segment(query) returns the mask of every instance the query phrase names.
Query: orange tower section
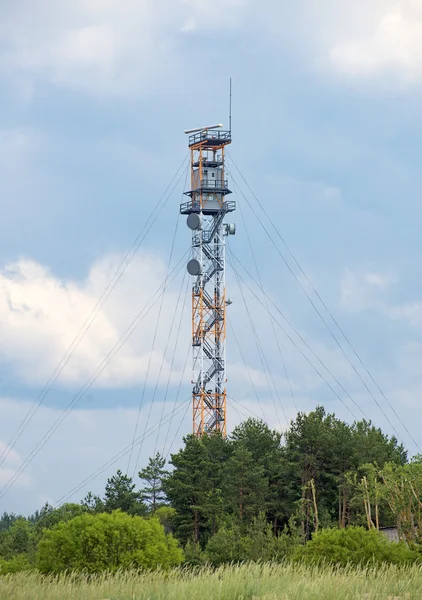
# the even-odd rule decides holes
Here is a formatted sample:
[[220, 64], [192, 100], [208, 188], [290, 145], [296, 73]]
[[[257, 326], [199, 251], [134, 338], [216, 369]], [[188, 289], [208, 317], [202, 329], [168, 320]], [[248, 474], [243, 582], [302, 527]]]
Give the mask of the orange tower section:
[[191, 156], [191, 189], [184, 194], [189, 197], [189, 201], [182, 204], [180, 208], [181, 214], [187, 215], [187, 225], [192, 231], [192, 256], [187, 266], [189, 273], [192, 277], [192, 315], [193, 383], [192, 399], [193, 411], [193, 434], [199, 436], [212, 432], [219, 432], [225, 436], [227, 428], [226, 355], [226, 308], [227, 304], [225, 284], [225, 237], [235, 233], [235, 225], [224, 223], [225, 216], [236, 209], [235, 201], [228, 201], [226, 197], [231, 193], [229, 189], [225, 171], [225, 147], [231, 143], [231, 131], [220, 130], [221, 125], [217, 125], [188, 131]]

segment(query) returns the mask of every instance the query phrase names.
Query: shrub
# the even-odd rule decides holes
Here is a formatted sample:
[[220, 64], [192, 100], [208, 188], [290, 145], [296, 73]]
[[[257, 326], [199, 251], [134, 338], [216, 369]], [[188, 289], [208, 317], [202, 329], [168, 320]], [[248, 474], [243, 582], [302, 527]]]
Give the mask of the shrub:
[[169, 506], [159, 506], [152, 515], [158, 520], [164, 528], [165, 533], [173, 533], [176, 514], [176, 510]]
[[166, 535], [160, 522], [154, 518], [148, 519], [123, 513], [119, 510], [109, 514], [84, 514], [44, 532], [38, 546], [37, 565], [42, 573], [58, 573], [65, 570], [83, 570], [89, 573], [133, 567], [138, 568], [166, 568], [179, 565], [183, 559], [183, 553], [175, 539], [170, 535]]
[[247, 528], [242, 528], [240, 524], [234, 523], [222, 527], [209, 541], [206, 547], [205, 553], [207, 561], [216, 566], [226, 563], [253, 561], [251, 562], [278, 560], [283, 559], [290, 551], [296, 540], [286, 531], [277, 537], [273, 536], [272, 526], [267, 522], [264, 514], [259, 514]]
[[207, 563], [207, 557], [205, 553], [201, 548], [200, 544], [190, 541], [185, 545], [184, 552], [184, 564], [192, 567], [196, 567], [204, 565]]
[[343, 566], [350, 564], [355, 565], [380, 564], [392, 564], [399, 565], [411, 563], [417, 561], [417, 553], [403, 542], [397, 543], [389, 542], [382, 533], [375, 530], [366, 530], [361, 527], [350, 527], [346, 529], [327, 529], [317, 533], [313, 537], [305, 546], [297, 548], [294, 554], [295, 560], [300, 560], [309, 563], [325, 562]]
[[28, 571], [33, 569], [26, 556], [22, 554], [15, 556], [9, 560], [5, 560], [0, 558], [0, 575], [4, 575], [24, 571]]

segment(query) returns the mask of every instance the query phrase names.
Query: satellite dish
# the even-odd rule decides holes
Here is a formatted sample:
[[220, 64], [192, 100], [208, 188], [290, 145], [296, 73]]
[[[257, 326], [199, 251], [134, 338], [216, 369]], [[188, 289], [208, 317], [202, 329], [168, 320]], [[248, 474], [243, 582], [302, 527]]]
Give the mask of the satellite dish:
[[199, 214], [195, 213], [191, 213], [187, 218], [187, 225], [191, 230], [195, 230], [200, 229], [201, 225], [201, 218]]
[[192, 276], [196, 276], [200, 274], [201, 268], [199, 261], [196, 259], [192, 259], [188, 262], [187, 267], [187, 269], [188, 273]]

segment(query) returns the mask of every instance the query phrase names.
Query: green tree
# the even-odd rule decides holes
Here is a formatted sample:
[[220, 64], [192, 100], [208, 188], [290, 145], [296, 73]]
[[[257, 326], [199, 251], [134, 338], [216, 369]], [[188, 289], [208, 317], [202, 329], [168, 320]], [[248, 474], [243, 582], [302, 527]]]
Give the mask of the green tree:
[[81, 503], [87, 510], [87, 511], [95, 514], [100, 513], [105, 511], [104, 501], [99, 497], [100, 496], [93, 494], [90, 490]]
[[403, 465], [407, 463], [407, 452], [402, 444], [399, 444], [397, 440], [394, 436], [390, 438], [379, 428], [374, 427], [371, 422], [366, 420], [362, 420], [353, 424], [351, 428], [353, 440], [353, 466], [357, 469], [360, 465], [368, 463], [375, 464], [382, 469], [385, 463], [392, 463], [398, 465]]
[[268, 480], [268, 488], [266, 495], [267, 518], [273, 522], [273, 530], [275, 534], [280, 526], [281, 521], [285, 521], [288, 510], [288, 493], [289, 481], [285, 474], [285, 465], [281, 443], [282, 437], [280, 433], [271, 429], [262, 421], [255, 419], [248, 419], [234, 429], [230, 437], [234, 448], [241, 445], [251, 453], [255, 463], [263, 467], [265, 476]]
[[149, 505], [152, 512], [155, 512], [159, 505], [165, 503], [165, 495], [163, 487], [163, 482], [169, 473], [164, 469], [166, 461], [159, 453], [157, 453], [155, 457], [151, 457], [147, 466], [139, 472], [139, 477], [146, 484], [141, 490], [140, 495], [141, 499]]
[[134, 567], [139, 568], [168, 568], [179, 565], [183, 559], [183, 554], [172, 534], [166, 535], [158, 520], [154, 518], [148, 519], [123, 513], [119, 510], [111, 513], [94, 514], [84, 514], [65, 523], [61, 523], [51, 530], [45, 531], [38, 545], [37, 565], [42, 573], [59, 573], [66, 570], [86, 571], [90, 573]]
[[305, 539], [309, 538], [315, 522], [315, 503], [318, 507], [318, 518], [323, 519], [326, 526], [337, 521], [338, 492], [342, 474], [350, 468], [350, 457], [351, 435], [350, 428], [343, 422], [335, 418], [334, 414], [327, 414], [323, 407], [318, 407], [315, 411], [308, 414], [299, 413], [284, 436], [286, 441], [284, 452], [286, 463], [286, 475], [290, 480], [291, 503], [290, 508], [290, 514], [295, 514], [297, 499], [301, 501], [302, 526]]
[[225, 465], [223, 473], [223, 490], [225, 503], [232, 513], [239, 516], [240, 521], [245, 520], [249, 522], [260, 513], [266, 511], [266, 505], [265, 501], [268, 491], [268, 480], [265, 476], [263, 467], [254, 460], [252, 453], [241, 444], [239, 444]]
[[171, 504], [176, 510], [175, 524], [177, 537], [185, 543], [190, 539], [197, 543], [201, 539], [204, 543], [216, 526], [218, 516], [217, 511], [222, 511], [222, 503], [219, 499], [221, 486], [221, 471], [231, 452], [230, 443], [219, 434], [198, 437], [192, 436], [184, 437], [184, 447], [176, 454], [172, 455], [171, 463], [175, 467], [164, 482], [164, 490]]
[[260, 514], [245, 528], [235, 521], [223, 525], [216, 534], [208, 542], [205, 551], [205, 559], [216, 567], [225, 563], [254, 561], [270, 561], [283, 558], [287, 555], [289, 542], [284, 539], [284, 534], [278, 537], [273, 536], [271, 524], [267, 521], [265, 514]]
[[11, 559], [17, 555], [22, 555], [29, 556], [33, 555], [35, 548], [35, 541], [31, 526], [27, 519], [19, 518], [4, 532], [0, 539], [0, 556], [7, 560]]
[[33, 529], [37, 540], [41, 537], [42, 533], [45, 529], [50, 529], [60, 523], [68, 521], [82, 514], [87, 511], [86, 507], [80, 504], [70, 503], [66, 503], [56, 509], [47, 503], [46, 503], [43, 508], [32, 517]]
[[245, 421], [235, 428], [230, 436], [234, 447], [240, 444], [250, 452], [255, 463], [262, 465], [268, 475], [273, 469], [273, 464], [279, 460], [281, 455], [281, 433], [270, 429], [266, 424], [259, 420], [250, 418]]
[[167, 505], [164, 505], [157, 508], [153, 516], [158, 519], [162, 526], [164, 527], [165, 533], [173, 533], [175, 528], [176, 512], [174, 508]]
[[118, 470], [115, 476], [108, 479], [105, 489], [104, 506], [105, 511], [110, 513], [115, 510], [119, 509], [130, 514], [145, 515], [147, 511], [145, 506], [141, 500], [139, 492], [135, 491], [136, 485], [133, 483], [132, 478]]
[[4, 512], [2, 516], [0, 518], [0, 532], [7, 530], [14, 522], [20, 518], [24, 518], [21, 516], [15, 515], [14, 513], [10, 513]]

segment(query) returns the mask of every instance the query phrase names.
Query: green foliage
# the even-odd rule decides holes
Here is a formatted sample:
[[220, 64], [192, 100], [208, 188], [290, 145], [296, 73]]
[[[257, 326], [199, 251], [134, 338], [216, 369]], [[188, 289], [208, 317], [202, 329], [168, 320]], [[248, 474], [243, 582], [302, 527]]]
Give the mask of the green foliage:
[[231, 452], [231, 447], [228, 441], [218, 434], [198, 438], [194, 436], [184, 437], [185, 447], [170, 458], [174, 468], [164, 482], [164, 490], [171, 505], [175, 508], [177, 513], [175, 522], [177, 536], [185, 545], [189, 539], [198, 542], [201, 536], [206, 539], [216, 530], [218, 516], [223, 511], [223, 504], [220, 500], [221, 475], [222, 469]]
[[299, 540], [286, 529], [277, 537], [273, 536], [272, 526], [267, 522], [264, 514], [260, 514], [258, 517], [254, 518], [250, 525], [245, 529], [236, 521], [221, 527], [217, 533], [208, 541], [205, 552], [205, 560], [215, 566], [218, 566], [225, 563], [269, 561], [279, 561], [291, 554]]
[[298, 560], [312, 564], [322, 562], [343, 566], [350, 565], [360, 566], [393, 564], [398, 565], [409, 564], [416, 561], [418, 557], [416, 552], [404, 543], [389, 542], [383, 534], [375, 530], [366, 530], [361, 527], [352, 527], [345, 529], [327, 529], [317, 533], [306, 545], [296, 549], [294, 557]]
[[24, 517], [22, 517], [14, 514], [15, 513], [10, 513], [4, 512], [2, 516], [0, 518], [0, 532], [5, 531], [17, 520]]
[[[126, 567], [132, 563], [139, 566], [177, 564], [181, 555], [169, 533], [185, 545], [185, 564], [202, 565], [206, 561], [218, 565], [228, 562], [278, 560], [296, 554], [312, 561], [312, 549], [325, 534], [324, 529], [339, 526], [341, 536], [360, 536], [349, 528], [352, 524], [370, 528], [397, 525], [400, 538], [408, 542], [410, 546], [379, 546], [386, 557], [393, 552], [392, 562], [407, 561], [411, 552], [422, 554], [417, 545], [421, 541], [422, 521], [422, 457], [415, 457], [409, 464], [404, 447], [365, 420], [349, 425], [318, 406], [315, 411], [305, 414], [299, 413], [283, 437], [259, 420], [249, 419], [237, 427], [227, 439], [218, 434], [185, 437], [182, 449], [171, 457], [172, 471], [167, 473], [164, 457], [157, 453], [139, 473], [142, 482], [140, 491], [129, 476], [119, 471], [108, 480], [102, 498], [90, 492], [80, 504], [66, 504], [56, 509], [47, 504], [28, 519], [5, 513], [0, 518], [0, 557], [4, 568], [20, 570], [19, 565], [34, 564], [38, 546], [38, 563], [44, 571], [58, 572], [64, 568], [90, 571]], [[333, 555], [353, 554], [357, 562], [371, 553], [370, 545], [358, 544], [355, 551], [351, 544], [334, 545]], [[161, 531], [156, 545], [150, 528], [156, 526]], [[133, 521], [132, 516], [155, 516], [152, 520]], [[296, 548], [311, 539], [310, 544], [303, 551]], [[369, 532], [373, 544], [377, 534]]]
[[0, 538], [0, 556], [5, 559], [9, 560], [18, 555], [23, 555], [28, 556], [32, 555], [35, 549], [35, 540], [29, 521], [23, 518], [19, 518], [5, 531], [2, 534]]
[[381, 468], [387, 463], [392, 463], [398, 465], [404, 465], [407, 461], [407, 453], [402, 444], [398, 444], [397, 440], [394, 436], [390, 438], [379, 429], [374, 426], [369, 421], [363, 420], [352, 424], [351, 429], [353, 440], [353, 463], [355, 467], [367, 463], [375, 464]]
[[26, 555], [22, 554], [17, 554], [8, 560], [0, 559], [0, 575], [4, 575], [16, 573], [24, 571], [29, 571], [34, 569], [33, 565], [29, 561]]
[[34, 533], [38, 541], [45, 529], [50, 529], [62, 522], [66, 522], [86, 512], [87, 508], [80, 504], [66, 503], [56, 509], [47, 503], [43, 508], [32, 517], [32, 521], [34, 525]]
[[172, 533], [174, 532], [176, 517], [176, 510], [169, 506], [162, 506], [158, 508], [154, 513], [154, 517], [158, 519], [160, 523], [164, 528], [165, 533]]
[[42, 573], [57, 573], [67, 570], [86, 571], [90, 573], [97, 573], [101, 571], [133, 567], [140, 568], [155, 568], [159, 566], [163, 568], [179, 565], [183, 559], [183, 554], [176, 540], [170, 535], [165, 534], [163, 528], [156, 518], [149, 519], [125, 514], [120, 511], [116, 511], [110, 514], [105, 513], [97, 515], [84, 514], [66, 523], [61, 523], [53, 529], [45, 531], [38, 547], [37, 564]]
[[88, 512], [96, 514], [100, 513], [105, 511], [104, 501], [97, 495], [95, 495], [90, 491], [82, 501], [81, 504], [86, 508]]
[[120, 469], [114, 476], [108, 479], [105, 489], [104, 508], [106, 512], [111, 512], [119, 509], [130, 514], [143, 515], [147, 513], [146, 507], [141, 500], [140, 493], [135, 491], [135, 485], [132, 480], [128, 475], [123, 474]]
[[197, 567], [206, 564], [207, 560], [207, 555], [202, 549], [199, 543], [196, 543], [192, 541], [188, 541], [184, 549], [184, 564], [193, 567]]
[[165, 500], [165, 495], [163, 487], [163, 483], [168, 474], [164, 467], [165, 467], [165, 460], [158, 452], [155, 457], [149, 459], [147, 467], [140, 471], [139, 474], [140, 479], [147, 484], [141, 489], [140, 498], [147, 503], [152, 511], [153, 513]]
[[265, 511], [265, 505], [266, 495], [268, 491], [268, 480], [265, 476], [264, 467], [255, 461], [253, 455], [243, 444], [239, 444], [235, 449], [232, 455], [226, 462], [222, 475], [222, 483], [224, 495], [228, 508], [242, 520], [246, 518], [249, 521], [261, 512]]

